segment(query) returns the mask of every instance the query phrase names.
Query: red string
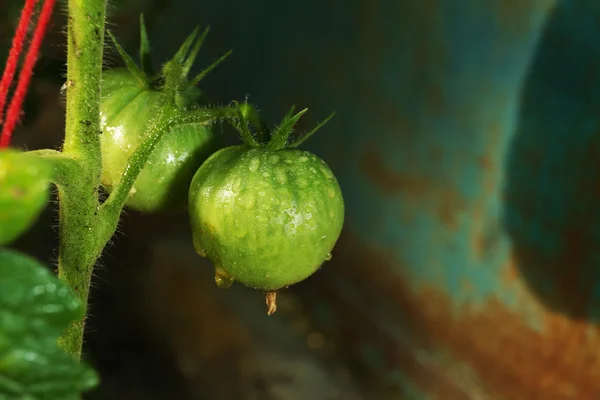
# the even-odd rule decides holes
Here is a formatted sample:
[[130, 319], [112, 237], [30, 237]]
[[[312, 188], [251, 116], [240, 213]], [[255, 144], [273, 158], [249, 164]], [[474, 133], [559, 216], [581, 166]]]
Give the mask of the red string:
[[36, 4], [38, 0], [27, 0], [22, 11], [9, 54], [7, 59], [5, 68], [0, 83], [0, 123], [2, 120], [5, 103], [8, 97], [8, 92], [14, 77], [15, 72], [26, 36], [28, 27]]
[[15, 93], [6, 114], [6, 119], [0, 137], [0, 147], [8, 147], [13, 130], [19, 118], [21, 110], [22, 103], [25, 97], [27, 90], [33, 71], [47, 26], [51, 16], [55, 0], [45, 0], [40, 15], [30, 46], [26, 55], [24, 63], [20, 73]]

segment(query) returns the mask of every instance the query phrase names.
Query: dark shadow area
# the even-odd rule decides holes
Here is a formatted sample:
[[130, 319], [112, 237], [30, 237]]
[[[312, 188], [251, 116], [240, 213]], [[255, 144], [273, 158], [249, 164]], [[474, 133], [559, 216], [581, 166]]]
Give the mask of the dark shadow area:
[[600, 159], [600, 45], [599, 39], [600, 4], [583, 1], [562, 1], [556, 8], [551, 16], [524, 87], [518, 128], [509, 153], [505, 188], [506, 202], [505, 223], [512, 239], [514, 252], [522, 275], [529, 286], [548, 307], [577, 319], [597, 320], [600, 316], [600, 250], [598, 246], [600, 221], [600, 169], [597, 164]]

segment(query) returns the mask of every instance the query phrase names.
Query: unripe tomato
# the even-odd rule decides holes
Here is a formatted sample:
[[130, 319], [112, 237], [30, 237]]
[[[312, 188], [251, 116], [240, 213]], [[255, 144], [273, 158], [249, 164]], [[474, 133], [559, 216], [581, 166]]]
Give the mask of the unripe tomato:
[[216, 265], [216, 282], [226, 286], [227, 281], [236, 280], [247, 286], [265, 291], [272, 292], [301, 281], [313, 274], [331, 256], [331, 252], [341, 232], [344, 218], [344, 203], [340, 187], [333, 173], [324, 161], [308, 151], [287, 148], [283, 145], [289, 132], [276, 132], [272, 138], [285, 136], [281, 146], [261, 145], [257, 143], [233, 146], [222, 149], [214, 154], [198, 169], [191, 184], [188, 203], [193, 236], [194, 247], [199, 254], [210, 259]]
[[[186, 124], [177, 126], [163, 136], [136, 180], [126, 204], [130, 208], [144, 212], [166, 211], [185, 206], [188, 186], [196, 170], [208, 156], [218, 148], [215, 138], [209, 127], [198, 124]], [[110, 70], [104, 74], [103, 87], [103, 98], [101, 102], [101, 120], [102, 130], [101, 141], [103, 161], [102, 182], [109, 192], [119, 181], [130, 157], [147, 135], [148, 124], [156, 114], [158, 109], [164, 105], [165, 95], [159, 91], [142, 88], [126, 69]]]
[[16, 239], [29, 228], [37, 219], [49, 200], [49, 177], [47, 167], [34, 158], [12, 149], [1, 149], [0, 154], [0, 245], [8, 244]]
[[101, 109], [102, 184], [109, 193], [118, 185], [132, 155], [151, 134], [150, 129], [156, 115], [160, 114], [164, 118], [169, 118], [188, 121], [173, 127], [163, 135], [136, 179], [125, 204], [130, 208], [147, 213], [174, 210], [185, 206], [189, 185], [196, 170], [208, 156], [218, 149], [218, 143], [209, 126], [203, 123], [193, 123], [191, 118], [176, 118], [184, 114], [191, 115], [203, 104], [202, 93], [195, 85], [211, 70], [228, 56], [229, 52], [193, 79], [188, 80], [187, 75], [206, 35], [207, 30], [197, 39], [197, 29], [187, 38], [173, 58], [165, 64], [159, 74], [152, 73], [149, 66], [149, 54], [145, 53], [149, 49], [142, 20], [141, 68], [126, 54], [113, 37], [116, 46], [127, 67], [106, 71], [103, 75]]

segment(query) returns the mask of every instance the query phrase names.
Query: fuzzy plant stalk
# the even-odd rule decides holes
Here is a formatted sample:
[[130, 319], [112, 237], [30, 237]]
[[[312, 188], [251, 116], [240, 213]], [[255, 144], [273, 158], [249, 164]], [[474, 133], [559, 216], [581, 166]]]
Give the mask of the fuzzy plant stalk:
[[[102, 205], [99, 200], [102, 170], [100, 105], [101, 95], [102, 65], [104, 45], [106, 0], [69, 0], [67, 74], [66, 90], [67, 106], [65, 139], [62, 152], [47, 150], [30, 152], [52, 165], [52, 181], [58, 187], [59, 203], [59, 238], [58, 275], [76, 294], [83, 304], [87, 304], [93, 269], [104, 248], [116, 230], [122, 209], [134, 182], [164, 133], [184, 118], [166, 118], [161, 110], [148, 125], [148, 136], [127, 161], [120, 182]], [[69, 326], [59, 340], [60, 346], [78, 359], [81, 355], [85, 321], [84, 317]], [[207, 117], [200, 115], [203, 121], [211, 119]]]
[[[65, 181], [57, 183], [60, 204], [59, 215], [59, 230], [60, 240], [58, 261], [59, 277], [74, 291], [85, 305], [87, 302], [93, 267], [108, 239], [110, 229], [106, 223], [100, 223], [98, 191], [102, 166], [100, 147], [100, 89], [104, 43], [106, 0], [68, 0], [68, 43], [66, 97], [66, 125], [63, 155], [76, 161], [73, 173], [63, 175]], [[85, 320], [79, 320], [69, 326], [58, 343], [67, 351], [80, 358]]]
[[[198, 83], [207, 73], [227, 57], [228, 53], [215, 62], [190, 82], [185, 79], [205, 34], [190, 49], [197, 31], [187, 40], [172, 61], [166, 63], [159, 77], [164, 80], [163, 101], [153, 117], [144, 123], [145, 133], [139, 144], [131, 154], [127, 154], [119, 179], [108, 187], [102, 180], [104, 159], [102, 155], [101, 124], [101, 84], [103, 80], [102, 61], [104, 45], [106, 0], [69, 0], [67, 75], [66, 89], [67, 95], [67, 110], [65, 139], [62, 152], [47, 150], [31, 152], [52, 165], [53, 176], [52, 180], [59, 190], [59, 233], [60, 239], [58, 263], [60, 280], [66, 283], [77, 295], [83, 304], [87, 304], [93, 269], [104, 248], [116, 230], [121, 212], [132, 192], [137, 178], [165, 134], [177, 127], [195, 125], [209, 126], [218, 119], [231, 119], [235, 113], [237, 107], [214, 107], [183, 110], [176, 104], [179, 92]], [[141, 50], [142, 68], [140, 70], [111, 35], [115, 47], [122, 57], [130, 73], [138, 80], [142, 90], [150, 90], [153, 83], [149, 65], [149, 48], [142, 18], [141, 23]], [[60, 339], [59, 344], [67, 351], [77, 357], [81, 356], [85, 320], [81, 319], [70, 325]], [[101, 204], [98, 191], [101, 186], [110, 191], [109, 197]], [[254, 115], [254, 110], [250, 108], [250, 114]], [[184, 57], [189, 52], [192, 56]]]

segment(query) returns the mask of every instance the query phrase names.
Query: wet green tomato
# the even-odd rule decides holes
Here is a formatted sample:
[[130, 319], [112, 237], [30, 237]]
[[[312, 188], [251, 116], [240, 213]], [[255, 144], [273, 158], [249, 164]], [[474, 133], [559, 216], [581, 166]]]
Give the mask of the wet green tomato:
[[341, 232], [344, 216], [344, 204], [339, 184], [327, 164], [310, 152], [292, 149], [274, 150], [239, 145], [223, 149], [212, 155], [198, 170], [191, 184], [188, 203], [192, 228], [194, 247], [199, 254], [208, 258], [215, 264], [217, 284], [236, 280], [249, 287], [267, 291], [274, 291], [301, 281], [313, 274], [327, 260]]
[[[178, 125], [164, 135], [137, 178], [126, 202], [127, 207], [146, 213], [170, 211], [185, 207], [189, 185], [195, 172], [205, 159], [219, 147], [216, 138], [208, 127], [198, 124]], [[117, 69], [106, 72], [103, 79], [101, 110], [101, 123], [102, 127], [101, 144], [103, 163], [102, 184], [110, 192], [119, 181], [130, 157], [146, 137], [148, 125], [163, 104], [164, 94], [158, 91], [141, 88], [126, 69]], [[178, 97], [178, 103], [192, 103], [197, 93], [191, 92]]]
[[2, 149], [0, 153], [0, 245], [8, 244], [16, 239], [34, 224], [42, 210], [46, 207], [50, 195], [48, 173], [46, 166], [33, 157], [27, 157], [21, 152], [11, 149]]

